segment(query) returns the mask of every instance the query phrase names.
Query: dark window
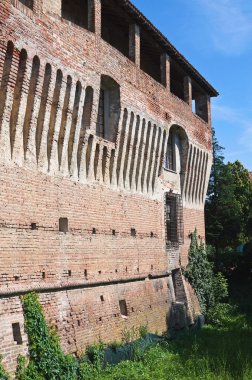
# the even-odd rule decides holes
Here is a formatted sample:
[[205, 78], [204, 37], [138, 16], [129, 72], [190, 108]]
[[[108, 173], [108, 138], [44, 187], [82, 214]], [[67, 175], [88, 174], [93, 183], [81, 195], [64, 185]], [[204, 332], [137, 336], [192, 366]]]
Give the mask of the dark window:
[[131, 228], [131, 235], [132, 237], [136, 237], [136, 229], [135, 228]]
[[60, 218], [59, 221], [59, 230], [60, 232], [64, 232], [64, 233], [68, 232], [68, 218]]
[[175, 138], [174, 133], [170, 132], [168, 140], [167, 151], [165, 159], [165, 168], [168, 170], [176, 171], [176, 165], [175, 146]]
[[22, 338], [20, 327], [20, 324], [18, 323], [13, 323], [12, 325], [13, 337], [14, 341], [18, 344], [16, 345], [21, 345], [23, 343]]
[[121, 315], [126, 316], [128, 316], [127, 305], [125, 300], [119, 300], [119, 304]]
[[101, 35], [103, 39], [118, 50], [123, 54], [129, 58], [129, 26], [132, 21], [131, 21], [124, 9], [120, 6], [116, 0], [103, 0], [102, 3], [101, 26]]
[[31, 223], [31, 229], [33, 230], [37, 230], [37, 227], [36, 223]]
[[160, 83], [161, 83], [161, 56], [162, 52], [160, 47], [154, 40], [150, 35], [150, 34], [141, 29], [141, 35], [140, 58], [140, 65], [141, 69]]
[[92, 3], [88, 0], [73, 0], [75, 1], [67, 0], [62, 0], [62, 18], [63, 18], [81, 27], [85, 28], [89, 30], [94, 31], [94, 7]]
[[[100, 137], [104, 137], [105, 135], [105, 114], [106, 112], [106, 117], [109, 109], [108, 104], [105, 103], [105, 90], [101, 88], [100, 91], [99, 103], [98, 110], [97, 130], [97, 135]], [[106, 101], [107, 99], [107, 92], [106, 94]]]
[[26, 6], [32, 10], [33, 10], [33, 0], [19, 0], [22, 4]]
[[192, 111], [196, 114], [202, 119], [206, 122], [208, 122], [208, 97], [206, 93], [194, 82], [193, 81], [192, 88], [192, 96], [193, 104]]
[[172, 93], [178, 97], [183, 100], [185, 100], [184, 89], [184, 79], [186, 75], [185, 74], [178, 64], [177, 64], [173, 61], [171, 61], [170, 68], [170, 89]]
[[165, 203], [165, 214], [166, 236], [166, 241], [167, 245], [178, 245], [183, 243], [183, 221], [182, 204], [182, 200], [180, 195], [167, 193]]
[[118, 84], [111, 78], [107, 76], [102, 76], [101, 81], [99, 102], [98, 109], [98, 113], [96, 131], [97, 136], [110, 141], [115, 142], [116, 140], [118, 125], [120, 114], [120, 88]]

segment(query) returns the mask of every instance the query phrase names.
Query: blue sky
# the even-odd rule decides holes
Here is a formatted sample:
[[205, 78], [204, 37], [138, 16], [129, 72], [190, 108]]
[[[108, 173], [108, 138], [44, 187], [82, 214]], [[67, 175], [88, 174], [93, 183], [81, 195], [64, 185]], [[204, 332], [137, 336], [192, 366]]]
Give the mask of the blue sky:
[[252, 0], [155, 0], [133, 0], [133, 2], [171, 42], [219, 92], [220, 96], [212, 101], [212, 108], [213, 122], [219, 143], [225, 148], [224, 154], [227, 161], [240, 160], [246, 168], [252, 171]]

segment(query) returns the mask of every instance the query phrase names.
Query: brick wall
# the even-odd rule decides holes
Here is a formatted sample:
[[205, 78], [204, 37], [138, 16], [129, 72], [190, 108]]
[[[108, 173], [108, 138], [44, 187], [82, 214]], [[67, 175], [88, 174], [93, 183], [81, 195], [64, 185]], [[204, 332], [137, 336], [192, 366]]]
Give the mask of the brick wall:
[[[204, 239], [204, 200], [211, 162], [211, 125], [193, 113], [190, 106], [169, 91], [167, 76], [160, 84], [139, 68], [139, 28], [130, 28], [136, 33], [135, 54], [131, 51], [131, 61], [100, 37], [100, 15], [99, 0], [95, 0], [94, 33], [62, 19], [60, 13], [60, 1], [34, 0], [34, 12], [17, 0], [3, 0], [0, 5], [0, 21], [2, 25], [0, 37], [0, 197], [0, 351], [8, 368], [13, 371], [19, 353], [27, 354], [27, 338], [24, 333], [22, 309], [18, 295], [33, 289], [37, 289], [49, 323], [57, 328], [65, 352], [80, 353], [89, 344], [100, 339], [106, 341], [120, 339], [123, 329], [146, 324], [152, 332], [165, 332], [173, 313], [174, 285], [169, 276], [170, 262], [186, 265], [191, 232], [197, 227], [198, 234]], [[101, 75], [110, 76], [120, 88], [121, 113], [115, 142], [96, 137], [96, 127]], [[164, 193], [171, 190], [181, 194], [184, 203], [183, 216], [185, 242], [176, 253], [166, 251], [164, 214]], [[166, 152], [169, 129], [176, 125], [184, 134], [183, 173], [172, 174], [163, 170], [163, 162]], [[186, 285], [181, 287], [182, 298], [186, 300], [181, 310], [199, 310], [193, 291]], [[21, 346], [13, 340], [12, 324], [19, 322], [23, 339]], [[119, 302], [122, 298], [126, 301], [128, 313], [126, 318], [120, 314]], [[68, 218], [68, 231], [59, 232], [59, 218]]]

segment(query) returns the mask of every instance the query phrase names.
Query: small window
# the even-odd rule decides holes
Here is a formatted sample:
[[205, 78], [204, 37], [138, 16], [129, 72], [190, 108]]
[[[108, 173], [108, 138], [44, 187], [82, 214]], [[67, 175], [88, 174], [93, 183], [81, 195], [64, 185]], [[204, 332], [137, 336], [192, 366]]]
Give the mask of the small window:
[[37, 230], [37, 224], [35, 223], [31, 223], [31, 230]]
[[206, 122], [208, 122], [208, 97], [206, 93], [194, 82], [193, 81], [192, 92], [192, 111], [202, 119]]
[[131, 235], [132, 237], [136, 237], [136, 229], [135, 228], [131, 228]]
[[118, 125], [120, 114], [120, 88], [118, 84], [111, 78], [107, 76], [102, 76], [101, 81], [99, 101], [97, 122], [96, 131], [97, 136], [112, 142], [116, 142], [117, 133]]
[[64, 233], [68, 232], [68, 218], [60, 218], [59, 221], [59, 230], [60, 232], [64, 232]]
[[128, 316], [127, 305], [125, 300], [119, 300], [119, 304], [120, 310], [122, 316]]
[[18, 323], [13, 323], [12, 325], [13, 337], [14, 341], [18, 344], [16, 345], [22, 345], [23, 341], [22, 342], [22, 337], [20, 328], [20, 324]]
[[89, 30], [94, 31], [94, 14], [93, 16], [94, 10], [93, 4], [91, 1], [85, 0], [73, 0], [75, 1], [67, 0], [62, 0], [62, 18], [63, 18], [79, 26]]
[[141, 69], [161, 84], [161, 57], [162, 51], [158, 43], [153, 39], [148, 31], [141, 29], [140, 55], [140, 65]]
[[33, 0], [19, 0], [22, 4], [26, 6], [32, 10], [33, 10]]
[[102, 0], [101, 3], [101, 35], [103, 39], [118, 50], [123, 54], [128, 57], [129, 55], [129, 30], [130, 24], [134, 21], [129, 18], [129, 16], [127, 13], [117, 0]]
[[173, 132], [170, 132], [168, 140], [166, 157], [165, 158], [165, 169], [173, 171], [176, 171], [176, 165], [175, 146], [175, 137]]
[[178, 64], [172, 60], [171, 59], [170, 68], [170, 87], [171, 93], [172, 93], [179, 98], [184, 101], [185, 100], [184, 87], [184, 81], [186, 74]]

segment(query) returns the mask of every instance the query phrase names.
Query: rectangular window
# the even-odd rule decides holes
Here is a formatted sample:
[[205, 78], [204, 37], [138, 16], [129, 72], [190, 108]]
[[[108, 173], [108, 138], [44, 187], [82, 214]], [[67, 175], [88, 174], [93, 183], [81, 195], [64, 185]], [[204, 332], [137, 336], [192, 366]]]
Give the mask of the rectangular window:
[[160, 83], [162, 82], [161, 77], [161, 58], [162, 50], [159, 45], [150, 35], [151, 34], [141, 28], [140, 51], [140, 68], [158, 82]]
[[172, 133], [170, 133], [168, 140], [166, 157], [165, 158], [165, 169], [173, 171], [176, 171], [176, 167], [175, 148], [175, 141], [174, 134]]
[[67, 233], [68, 231], [68, 218], [59, 218], [59, 231], [62, 232]]
[[173, 194], [167, 193], [165, 201], [165, 215], [166, 237], [166, 243], [169, 247], [169, 245], [178, 245], [183, 243], [183, 222], [182, 201], [181, 196], [177, 194]]
[[133, 22], [125, 10], [120, 4], [117, 0], [103, 0], [101, 3], [101, 35], [103, 39], [127, 57], [129, 57], [129, 25]]
[[62, 0], [62, 18], [63, 18], [81, 27], [88, 29], [88, 1], [86, 0], [73, 0], [75, 1], [67, 0]]
[[112, 142], [116, 142], [119, 118], [120, 118], [120, 86], [111, 78], [107, 76], [101, 76], [101, 82], [99, 100], [97, 120], [96, 129], [96, 135], [99, 137]]
[[125, 300], [119, 300], [119, 304], [120, 310], [122, 316], [128, 316], [127, 305]]
[[105, 132], [105, 91], [102, 89], [100, 89], [100, 93], [98, 111], [97, 130], [97, 136], [103, 138], [104, 138]]
[[16, 345], [22, 345], [23, 341], [22, 343], [22, 337], [20, 328], [20, 324], [18, 323], [13, 323], [12, 325], [13, 337], [14, 341], [18, 344]]

